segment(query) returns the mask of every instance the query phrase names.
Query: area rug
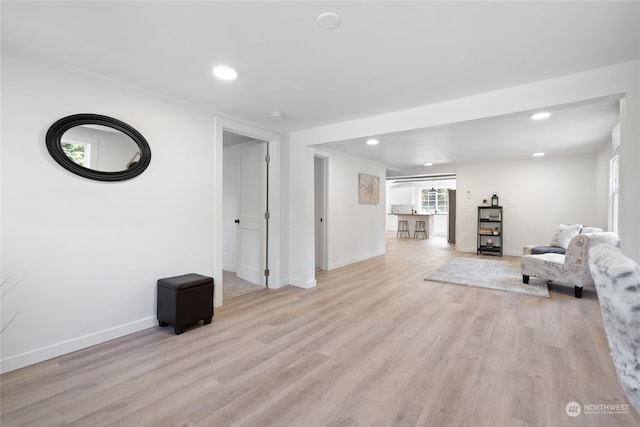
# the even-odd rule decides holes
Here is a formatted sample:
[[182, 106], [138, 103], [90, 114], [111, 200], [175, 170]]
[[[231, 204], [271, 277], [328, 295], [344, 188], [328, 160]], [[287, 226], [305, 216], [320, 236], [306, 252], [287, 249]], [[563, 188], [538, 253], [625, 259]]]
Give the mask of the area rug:
[[451, 260], [441, 268], [425, 278], [426, 281], [437, 281], [511, 292], [520, 294], [544, 297], [549, 297], [546, 281], [531, 277], [528, 285], [523, 283], [519, 267], [502, 260], [493, 260], [458, 257]]

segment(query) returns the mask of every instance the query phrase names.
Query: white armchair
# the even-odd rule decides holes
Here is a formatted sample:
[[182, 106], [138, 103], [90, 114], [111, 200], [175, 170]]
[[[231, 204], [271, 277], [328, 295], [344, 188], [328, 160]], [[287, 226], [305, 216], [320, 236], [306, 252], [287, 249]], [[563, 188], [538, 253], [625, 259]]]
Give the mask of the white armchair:
[[523, 255], [521, 262], [521, 269], [524, 283], [528, 283], [530, 276], [553, 282], [566, 283], [574, 286], [576, 298], [581, 298], [583, 287], [594, 283], [590, 272], [588, 263], [589, 249], [597, 244], [604, 243], [615, 246], [619, 246], [619, 239], [617, 234], [612, 232], [603, 232], [599, 233], [592, 233], [578, 234], [570, 240], [565, 254], [549, 253], [530, 255]]
[[625, 392], [632, 406], [640, 413], [640, 268], [634, 261], [627, 257], [619, 249], [606, 245], [598, 245], [590, 251], [589, 267], [594, 280], [602, 312], [604, 327], [611, 352], [611, 357], [617, 373], [618, 380]]

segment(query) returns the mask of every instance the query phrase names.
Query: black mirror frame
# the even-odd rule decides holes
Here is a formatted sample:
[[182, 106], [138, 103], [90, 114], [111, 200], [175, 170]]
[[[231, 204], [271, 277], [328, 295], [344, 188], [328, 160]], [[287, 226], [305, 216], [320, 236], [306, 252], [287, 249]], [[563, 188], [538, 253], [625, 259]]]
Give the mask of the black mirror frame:
[[[63, 118], [55, 122], [48, 130], [46, 136], [46, 145], [49, 152], [56, 162], [69, 171], [85, 178], [101, 181], [121, 181], [133, 178], [141, 174], [150, 164], [151, 156], [151, 150], [146, 140], [136, 129], [121, 121], [111, 117], [95, 114], [75, 114]], [[61, 145], [61, 138], [66, 131], [77, 126], [90, 124], [106, 126], [120, 131], [130, 137], [139, 147], [140, 159], [128, 169], [123, 171], [109, 172], [98, 171], [84, 167], [72, 161], [64, 152]]]

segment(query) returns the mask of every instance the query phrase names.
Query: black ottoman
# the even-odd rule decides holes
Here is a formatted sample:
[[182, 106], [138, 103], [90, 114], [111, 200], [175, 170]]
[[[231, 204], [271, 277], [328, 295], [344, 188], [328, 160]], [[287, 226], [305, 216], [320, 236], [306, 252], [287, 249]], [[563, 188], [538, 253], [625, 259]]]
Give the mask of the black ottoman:
[[175, 334], [182, 334], [185, 327], [203, 320], [205, 325], [212, 323], [213, 313], [213, 297], [214, 289], [213, 278], [192, 273], [184, 275], [160, 279], [157, 283], [157, 318], [161, 327], [168, 325], [174, 326]]

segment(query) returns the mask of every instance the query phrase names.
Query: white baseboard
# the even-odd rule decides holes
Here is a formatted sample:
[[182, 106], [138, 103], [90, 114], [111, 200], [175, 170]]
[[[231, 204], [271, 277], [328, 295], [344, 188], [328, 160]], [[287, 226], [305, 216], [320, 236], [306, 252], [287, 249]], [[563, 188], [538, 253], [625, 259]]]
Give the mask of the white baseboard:
[[289, 285], [290, 281], [290, 279], [286, 278], [282, 278], [277, 285], [277, 288], [280, 288]]
[[458, 252], [473, 253], [477, 252], [477, 248], [475, 247], [464, 247], [456, 246], [455, 249]]
[[0, 373], [4, 373], [41, 362], [95, 345], [137, 332], [158, 325], [157, 319], [155, 316], [112, 328], [65, 341], [14, 356], [8, 357], [0, 361]]
[[306, 281], [302, 280], [290, 279], [283, 279], [281, 282], [281, 286], [284, 286], [289, 285], [307, 289], [315, 288], [317, 284], [315, 279]]
[[332, 263], [328, 266], [328, 271], [338, 268], [346, 266], [351, 264], [369, 259], [378, 256], [384, 255], [386, 253], [385, 249], [377, 252], [356, 257], [349, 259], [336, 262]]

